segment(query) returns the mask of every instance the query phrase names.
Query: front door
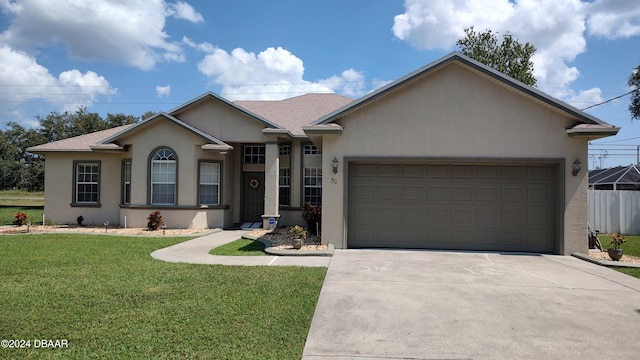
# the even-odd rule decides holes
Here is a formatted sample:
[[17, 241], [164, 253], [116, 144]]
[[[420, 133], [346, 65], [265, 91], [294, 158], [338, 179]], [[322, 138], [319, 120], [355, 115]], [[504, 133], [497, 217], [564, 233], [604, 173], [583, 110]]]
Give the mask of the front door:
[[265, 197], [264, 182], [265, 176], [264, 172], [245, 172], [243, 175], [243, 198], [242, 221], [247, 222], [261, 222], [264, 211], [264, 195]]

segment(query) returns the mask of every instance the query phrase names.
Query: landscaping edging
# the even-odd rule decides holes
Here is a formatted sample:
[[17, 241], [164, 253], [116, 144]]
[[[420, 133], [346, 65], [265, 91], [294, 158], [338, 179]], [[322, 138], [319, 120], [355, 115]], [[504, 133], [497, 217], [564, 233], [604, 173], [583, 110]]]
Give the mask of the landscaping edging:
[[327, 250], [284, 250], [275, 248], [271, 246], [271, 242], [265, 238], [253, 236], [248, 234], [246, 234], [241, 237], [250, 240], [258, 241], [264, 244], [266, 253], [271, 255], [284, 256], [333, 256], [335, 246], [329, 242]]
[[618, 261], [602, 260], [591, 257], [585, 254], [578, 252], [570, 254], [573, 256], [582, 260], [603, 266], [614, 267], [638, 268], [640, 268], [640, 264], [634, 263], [624, 262]]

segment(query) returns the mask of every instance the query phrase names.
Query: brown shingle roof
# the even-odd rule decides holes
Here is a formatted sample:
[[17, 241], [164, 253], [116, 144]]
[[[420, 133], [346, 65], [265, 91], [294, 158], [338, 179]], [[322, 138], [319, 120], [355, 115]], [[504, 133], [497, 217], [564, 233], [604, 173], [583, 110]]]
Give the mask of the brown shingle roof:
[[34, 146], [27, 149], [28, 151], [36, 153], [40, 152], [63, 151], [91, 151], [91, 146], [99, 143], [103, 140], [134, 125], [130, 124], [109, 129], [61, 140], [45, 144]]
[[[340, 95], [331, 93], [324, 94], [307, 94], [287, 99], [276, 101], [237, 101], [233, 103], [273, 123], [281, 126], [288, 130], [294, 135], [304, 135], [302, 127], [310, 124], [315, 120], [336, 110], [352, 102], [353, 99]], [[91, 147], [100, 144], [106, 140], [136, 124], [131, 124], [49, 143], [35, 146], [27, 149], [33, 153], [43, 152], [68, 151], [91, 151]]]
[[352, 102], [353, 99], [340, 95], [332, 93], [312, 93], [277, 101], [246, 101], [248, 100], [235, 101], [234, 103], [287, 129], [294, 135], [304, 135], [302, 127], [310, 124], [314, 121]]

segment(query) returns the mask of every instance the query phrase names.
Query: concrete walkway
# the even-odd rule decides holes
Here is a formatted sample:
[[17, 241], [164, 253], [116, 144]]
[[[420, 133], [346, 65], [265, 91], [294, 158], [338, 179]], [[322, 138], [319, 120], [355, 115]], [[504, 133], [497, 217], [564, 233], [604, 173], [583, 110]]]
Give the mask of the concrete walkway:
[[304, 256], [300, 257], [286, 256], [220, 256], [210, 255], [209, 251], [214, 248], [241, 238], [243, 234], [249, 233], [250, 231], [241, 230], [217, 231], [216, 232], [194, 239], [187, 241], [165, 248], [157, 250], [151, 253], [152, 258], [169, 262], [180, 262], [198, 264], [241, 265], [250, 266], [295, 266], [328, 267], [332, 257], [320, 256]]

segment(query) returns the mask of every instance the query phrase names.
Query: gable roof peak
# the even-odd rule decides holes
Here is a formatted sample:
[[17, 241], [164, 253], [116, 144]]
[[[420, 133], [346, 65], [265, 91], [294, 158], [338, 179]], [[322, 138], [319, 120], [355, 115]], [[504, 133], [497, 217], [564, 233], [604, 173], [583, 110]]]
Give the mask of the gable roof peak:
[[396, 90], [430, 73], [438, 71], [444, 68], [451, 63], [456, 63], [465, 67], [476, 71], [485, 76], [493, 79], [504, 86], [508, 87], [525, 96], [541, 102], [576, 119], [578, 124], [593, 124], [611, 127], [611, 125], [554, 97], [541, 91], [536, 88], [525, 84], [480, 62], [465, 55], [457, 51], [448, 54], [390, 83], [364, 96], [341, 108], [314, 121], [313, 124], [322, 124], [332, 122]]

